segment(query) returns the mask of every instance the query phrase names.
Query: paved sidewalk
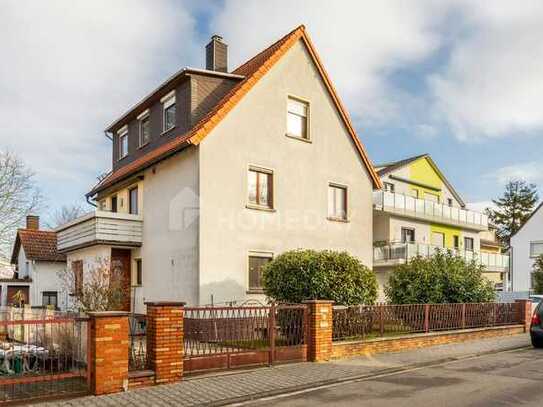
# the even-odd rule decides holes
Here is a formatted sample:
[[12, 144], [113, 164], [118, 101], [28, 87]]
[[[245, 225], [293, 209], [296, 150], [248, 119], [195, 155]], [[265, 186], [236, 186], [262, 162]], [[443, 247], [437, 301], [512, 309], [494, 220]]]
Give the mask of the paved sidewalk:
[[218, 375], [192, 378], [176, 384], [151, 387], [113, 395], [96, 397], [91, 396], [72, 400], [48, 403], [47, 406], [160, 406], [195, 406], [200, 405], [217, 406], [300, 390], [360, 378], [369, 377], [379, 374], [390, 373], [416, 367], [465, 358], [487, 353], [492, 353], [525, 347], [530, 345], [528, 334], [507, 337], [495, 338], [458, 344], [444, 345], [404, 352], [382, 354], [324, 363], [299, 363]]

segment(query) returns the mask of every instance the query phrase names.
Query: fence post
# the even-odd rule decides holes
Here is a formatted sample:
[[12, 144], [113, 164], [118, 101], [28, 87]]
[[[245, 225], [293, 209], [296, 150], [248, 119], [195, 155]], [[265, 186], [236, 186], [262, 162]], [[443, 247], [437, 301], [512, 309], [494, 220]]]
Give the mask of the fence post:
[[275, 316], [276, 314], [276, 307], [275, 303], [272, 303], [269, 309], [268, 331], [269, 335], [269, 345], [270, 349], [269, 354], [269, 366], [273, 365], [273, 363], [275, 356], [275, 348], [276, 326]]
[[379, 328], [380, 336], [383, 337], [384, 335], [384, 308], [383, 304], [380, 304], [379, 307]]
[[520, 319], [519, 323], [521, 323], [524, 327], [524, 332], [528, 332], [530, 327], [531, 322], [532, 310], [532, 305], [530, 300], [524, 299], [515, 300], [515, 302], [520, 309], [519, 315]]
[[183, 374], [184, 344], [184, 333], [183, 329], [184, 315], [184, 302], [146, 302], [147, 315], [146, 339], [148, 367], [155, 372], [155, 384], [173, 383], [182, 380]]
[[462, 329], [465, 329], [466, 327], [466, 304], [464, 303], [462, 303], [462, 314], [461, 325]]
[[424, 332], [427, 333], [429, 332], [429, 318], [430, 308], [430, 304], [424, 304]]
[[308, 355], [307, 360], [315, 362], [330, 360], [332, 352], [332, 332], [333, 322], [332, 307], [333, 301], [325, 300], [311, 300], [303, 302], [309, 307], [308, 330], [309, 334], [307, 339]]
[[90, 322], [89, 336], [90, 348], [86, 350], [90, 353], [89, 363], [91, 391], [96, 395], [106, 394], [119, 392], [127, 390], [128, 386], [128, 355], [129, 351], [128, 346], [128, 312], [107, 311], [105, 312], [89, 312]]

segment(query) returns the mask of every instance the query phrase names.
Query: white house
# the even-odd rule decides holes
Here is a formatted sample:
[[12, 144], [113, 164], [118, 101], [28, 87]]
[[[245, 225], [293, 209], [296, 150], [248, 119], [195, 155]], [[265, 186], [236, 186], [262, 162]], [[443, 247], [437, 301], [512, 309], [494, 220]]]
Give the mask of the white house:
[[512, 270], [511, 271], [511, 290], [517, 292], [525, 292], [529, 291], [533, 288], [531, 274], [532, 276], [534, 259], [543, 253], [543, 203], [541, 203], [534, 211], [526, 222], [516, 233], [511, 239]]
[[11, 263], [15, 266], [15, 272], [13, 278], [0, 280], [0, 297], [2, 306], [14, 303], [13, 297], [17, 292], [22, 295], [24, 303], [35, 307], [52, 306], [62, 309], [66, 306], [68, 293], [63, 288], [64, 284], [59, 276], [66, 268], [66, 256], [57, 252], [57, 237], [55, 232], [42, 230], [39, 229], [39, 216], [28, 215], [25, 229], [18, 229], [11, 259]]
[[216, 35], [206, 47], [206, 69], [185, 68], [169, 79], [108, 127], [106, 131], [112, 141], [113, 169], [86, 195], [98, 205], [96, 212], [57, 228], [59, 251], [66, 254], [69, 267], [84, 275], [95, 266], [97, 258], [109, 260], [112, 267], [119, 267], [132, 287], [129, 308], [142, 313], [145, 300], [182, 300], [195, 305], [262, 297], [261, 266], [288, 249], [302, 248], [347, 250], [371, 269], [373, 257], [372, 192], [382, 184], [368, 157], [305, 29], [302, 25], [229, 73], [227, 66], [227, 45]]

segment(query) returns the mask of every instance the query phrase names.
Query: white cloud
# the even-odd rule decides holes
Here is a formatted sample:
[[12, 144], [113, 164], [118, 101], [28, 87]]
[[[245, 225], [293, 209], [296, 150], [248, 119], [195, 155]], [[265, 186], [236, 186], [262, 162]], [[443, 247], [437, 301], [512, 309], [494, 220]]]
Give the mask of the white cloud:
[[501, 1], [483, 2], [456, 2], [461, 9], [462, 21], [466, 27], [454, 38], [449, 62], [444, 71], [429, 78], [429, 83], [437, 102], [437, 108], [453, 128], [455, 134], [462, 140], [477, 138], [503, 137], [536, 132], [543, 130], [543, 115], [541, 109], [543, 102], [543, 78], [541, 74], [543, 67], [543, 23], [543, 2], [529, 0], [522, 2]]
[[72, 200], [80, 197], [93, 183], [97, 174], [110, 166], [110, 143], [102, 133], [106, 125], [180, 66], [194, 59], [194, 21], [189, 12], [181, 3], [95, 0], [89, 2], [51, 1], [46, 2], [24, 1], [3, 1], [0, 22], [0, 53], [2, 60], [0, 67], [0, 144], [20, 154], [37, 173], [41, 184], [46, 185], [52, 202], [68, 191], [73, 191], [63, 199]]
[[502, 184], [505, 184], [511, 180], [523, 180], [530, 183], [543, 184], [543, 162], [532, 161], [530, 162], [522, 163], [504, 166], [485, 176], [495, 180]]

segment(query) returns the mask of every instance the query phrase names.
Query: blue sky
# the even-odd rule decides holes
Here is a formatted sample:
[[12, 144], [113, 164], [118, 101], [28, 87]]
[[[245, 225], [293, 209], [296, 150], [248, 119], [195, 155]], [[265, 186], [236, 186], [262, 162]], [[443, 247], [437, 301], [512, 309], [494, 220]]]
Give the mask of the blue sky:
[[231, 69], [298, 25], [305, 24], [374, 162], [390, 161], [425, 152], [429, 152], [467, 202], [478, 208], [500, 193], [508, 178], [521, 178], [543, 185], [543, 110], [543, 25], [543, 3], [539, 1], [513, 1], [474, 2], [465, 0], [415, 1], [268, 1], [156, 1], [130, 0], [79, 2], [52, 0], [47, 2], [0, 0], [0, 54], [7, 63], [0, 63], [0, 146], [16, 152], [34, 169], [48, 204], [48, 211], [80, 200], [94, 183], [97, 175], [110, 168], [110, 145], [102, 129], [176, 70], [186, 66], [203, 67], [204, 47], [212, 33], [220, 33], [228, 44]]

